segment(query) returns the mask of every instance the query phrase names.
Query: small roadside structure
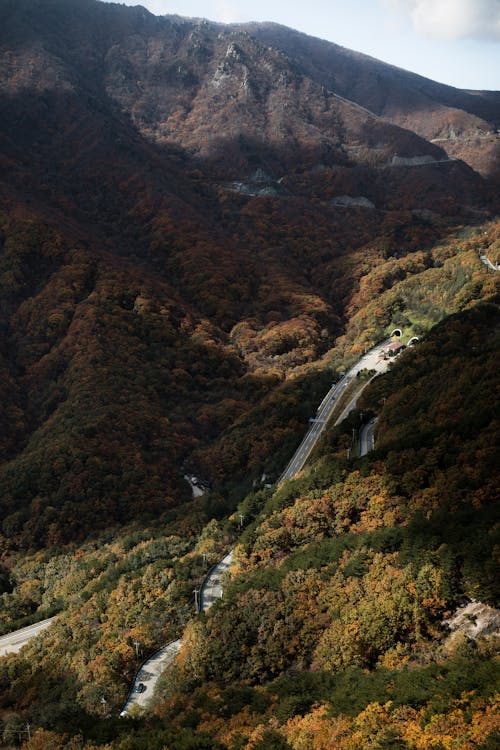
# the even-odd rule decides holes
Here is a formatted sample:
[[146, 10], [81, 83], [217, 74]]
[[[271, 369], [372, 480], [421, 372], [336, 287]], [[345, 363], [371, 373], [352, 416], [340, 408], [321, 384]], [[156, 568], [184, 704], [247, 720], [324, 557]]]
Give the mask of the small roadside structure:
[[399, 341], [394, 341], [386, 347], [387, 356], [392, 357], [396, 356], [401, 353], [401, 351], [405, 349], [405, 345]]

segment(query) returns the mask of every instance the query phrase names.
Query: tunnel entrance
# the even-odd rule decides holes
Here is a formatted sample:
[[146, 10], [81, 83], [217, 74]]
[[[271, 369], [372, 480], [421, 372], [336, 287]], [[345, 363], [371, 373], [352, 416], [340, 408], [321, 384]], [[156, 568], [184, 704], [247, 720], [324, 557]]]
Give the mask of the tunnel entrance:
[[393, 338], [391, 337], [396, 337], [400, 338], [402, 335], [402, 331], [400, 328], [396, 328], [391, 332], [390, 337]]

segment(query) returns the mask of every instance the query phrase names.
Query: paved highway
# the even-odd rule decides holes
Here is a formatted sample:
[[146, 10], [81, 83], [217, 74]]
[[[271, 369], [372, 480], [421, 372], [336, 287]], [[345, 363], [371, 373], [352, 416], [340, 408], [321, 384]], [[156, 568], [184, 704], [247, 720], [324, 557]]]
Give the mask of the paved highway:
[[30, 640], [48, 628], [55, 618], [53, 617], [0, 637], [0, 657], [12, 653], [18, 653], [21, 648]]
[[[386, 340], [366, 353], [356, 364], [351, 367], [337, 383], [333, 384], [321, 403], [308, 431], [285, 470], [279, 479], [278, 483], [292, 478], [301, 471], [318, 441], [340, 398], [348, 386], [360, 371], [366, 369], [384, 373], [388, 367], [388, 361], [378, 359], [381, 352], [391, 341]], [[337, 421], [342, 421], [354, 407], [361, 392], [360, 390], [345, 408]]]
[[[349, 414], [352, 410], [356, 408], [359, 399], [361, 395], [364, 390], [375, 377], [374, 375], [371, 379], [360, 384], [359, 388], [356, 389], [354, 394], [335, 421], [334, 426], [339, 425]], [[386, 368], [388, 363], [384, 362]]]

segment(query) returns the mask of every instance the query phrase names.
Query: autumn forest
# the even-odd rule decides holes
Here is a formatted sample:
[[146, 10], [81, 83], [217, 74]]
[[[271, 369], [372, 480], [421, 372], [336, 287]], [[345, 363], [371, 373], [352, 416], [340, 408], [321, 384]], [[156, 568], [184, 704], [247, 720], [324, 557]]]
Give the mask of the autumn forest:
[[[0, 636], [56, 615], [50, 627], [18, 652], [0, 656], [0, 747], [35, 750], [494, 750], [500, 743], [498, 644], [498, 384], [500, 253], [500, 92], [462, 92], [274, 24], [223, 25], [172, 16], [155, 17], [143, 8], [89, 0], [2, 0], [0, 18]], [[345, 418], [329, 421], [303, 470], [290, 481], [277, 482], [330, 387], [372, 347], [392, 337], [404, 345], [382, 376], [364, 369], [352, 382], [342, 406], [359, 390]], [[119, 717], [140, 662], [163, 645], [182, 636], [180, 654], [160, 678], [148, 710]], [[192, 593], [231, 548], [235, 552], [222, 597], [206, 612], [196, 614]], [[375, 418], [373, 450], [362, 451], [364, 428]], [[467, 614], [456, 628], [454, 617], [476, 603], [484, 615]]]

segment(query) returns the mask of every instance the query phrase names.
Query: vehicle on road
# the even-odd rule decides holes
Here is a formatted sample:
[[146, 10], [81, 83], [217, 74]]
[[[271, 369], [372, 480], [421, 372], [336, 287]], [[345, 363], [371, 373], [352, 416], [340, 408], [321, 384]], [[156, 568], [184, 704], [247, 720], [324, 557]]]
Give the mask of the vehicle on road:
[[135, 691], [138, 693], [142, 693], [146, 691], [147, 687], [144, 683], [140, 683], [136, 686]]

